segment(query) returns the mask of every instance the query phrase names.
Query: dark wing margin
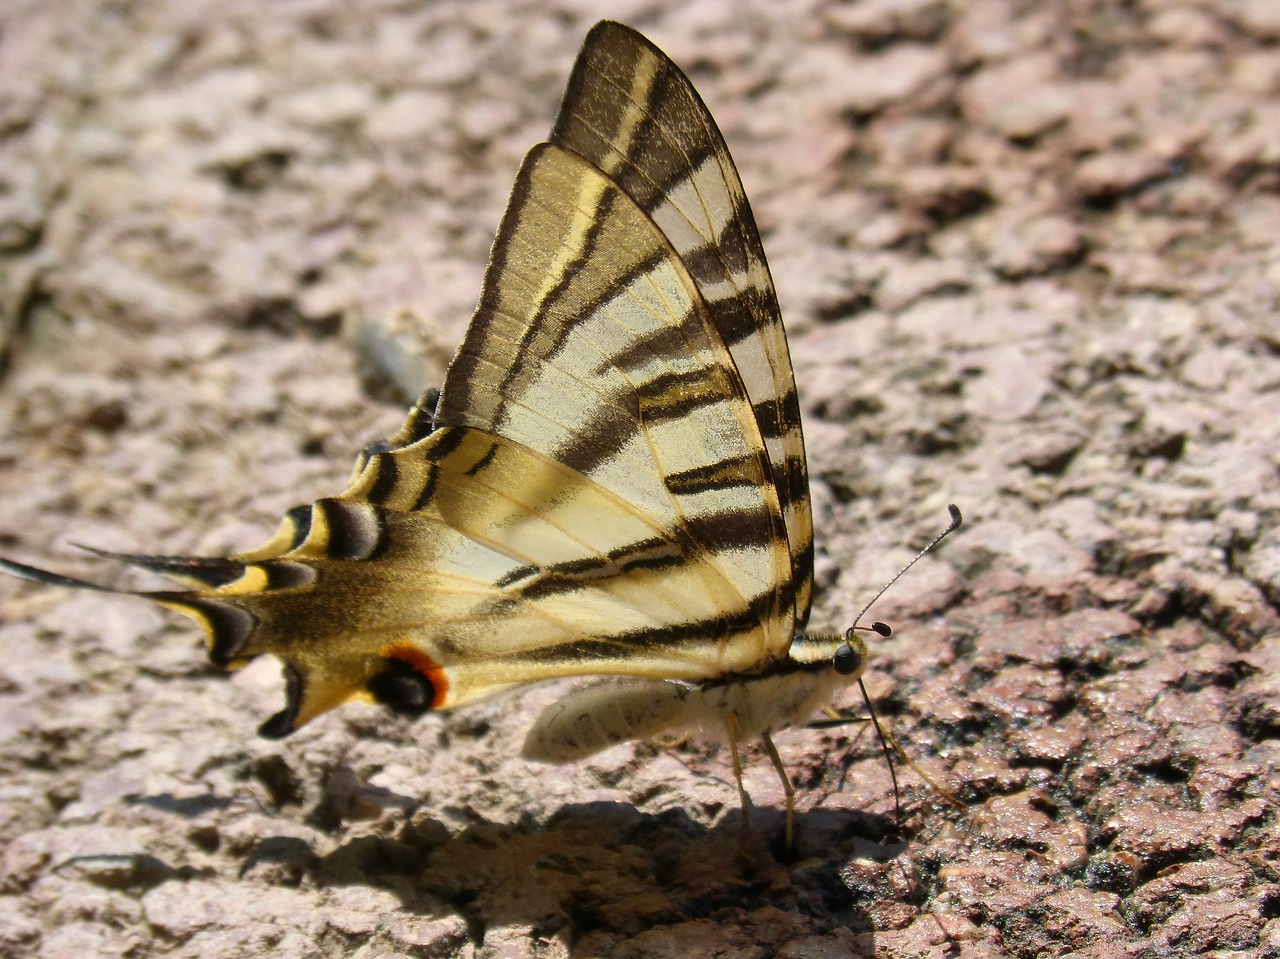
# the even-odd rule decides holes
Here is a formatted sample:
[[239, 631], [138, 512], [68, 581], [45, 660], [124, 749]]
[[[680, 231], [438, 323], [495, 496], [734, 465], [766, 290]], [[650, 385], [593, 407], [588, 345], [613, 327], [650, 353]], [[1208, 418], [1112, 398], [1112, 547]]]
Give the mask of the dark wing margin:
[[693, 278], [710, 311], [712, 323], [731, 354], [760, 431], [785, 520], [792, 560], [797, 630], [805, 627], [810, 609], [813, 572], [813, 534], [806, 460], [794, 376], [779, 307], [756, 223], [737, 172], [720, 131], [690, 81], [668, 57], [640, 34], [621, 24], [603, 20], [589, 32], [576, 63], [549, 141], [587, 159], [620, 186], [662, 230]]

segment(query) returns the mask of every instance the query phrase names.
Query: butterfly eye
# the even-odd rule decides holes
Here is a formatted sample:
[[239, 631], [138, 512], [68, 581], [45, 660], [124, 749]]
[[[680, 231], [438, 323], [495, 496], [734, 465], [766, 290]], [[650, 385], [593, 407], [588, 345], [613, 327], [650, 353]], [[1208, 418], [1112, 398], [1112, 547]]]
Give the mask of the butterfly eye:
[[854, 649], [849, 643], [842, 643], [835, 651], [832, 664], [835, 671], [841, 675], [853, 675], [859, 672], [863, 666], [864, 658], [861, 651]]
[[388, 658], [383, 670], [366, 682], [366, 688], [376, 701], [397, 713], [410, 716], [417, 716], [431, 710], [436, 698], [436, 689], [431, 679], [416, 669], [409, 663], [399, 658]]

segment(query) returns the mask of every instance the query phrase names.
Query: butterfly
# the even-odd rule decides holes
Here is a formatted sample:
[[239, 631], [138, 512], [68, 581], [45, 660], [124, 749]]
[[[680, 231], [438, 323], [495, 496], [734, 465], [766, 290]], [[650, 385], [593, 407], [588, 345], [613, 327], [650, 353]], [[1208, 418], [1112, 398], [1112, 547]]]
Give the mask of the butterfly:
[[[599, 677], [549, 706], [529, 731], [523, 753], [531, 759], [568, 763], [620, 742], [698, 727], [728, 736], [746, 817], [738, 743], [758, 737], [785, 785], [790, 840], [794, 793], [770, 735], [806, 718], [864, 670], [867, 648], [856, 633], [808, 632], [814, 552], [808, 476], [795, 381], [779, 308], [755, 221], [722, 135], [685, 74], [639, 32], [606, 20], [586, 36], [549, 138], [526, 154], [494, 243], [478, 306], [438, 393], [424, 394], [396, 435], [363, 451], [347, 491], [289, 511], [275, 536], [260, 549], [226, 558], [101, 553], [174, 578], [184, 587], [137, 593], [199, 621], [214, 664], [233, 670], [264, 654], [283, 662], [287, 703], [258, 730], [265, 737], [283, 737], [347, 700], [371, 700], [411, 716], [456, 707], [510, 686], [563, 677]], [[98, 585], [2, 560], [0, 569], [48, 585], [101, 589]]]

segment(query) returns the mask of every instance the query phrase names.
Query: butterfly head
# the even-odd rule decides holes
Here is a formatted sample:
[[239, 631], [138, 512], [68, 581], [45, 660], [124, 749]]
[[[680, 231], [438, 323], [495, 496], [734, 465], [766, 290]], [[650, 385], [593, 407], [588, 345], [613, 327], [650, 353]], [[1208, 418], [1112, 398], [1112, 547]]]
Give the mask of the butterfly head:
[[830, 667], [838, 674], [853, 680], [861, 675], [868, 661], [868, 652], [866, 644], [858, 633], [851, 629], [843, 633], [816, 631], [797, 634], [790, 648], [789, 657], [793, 663], [809, 668]]

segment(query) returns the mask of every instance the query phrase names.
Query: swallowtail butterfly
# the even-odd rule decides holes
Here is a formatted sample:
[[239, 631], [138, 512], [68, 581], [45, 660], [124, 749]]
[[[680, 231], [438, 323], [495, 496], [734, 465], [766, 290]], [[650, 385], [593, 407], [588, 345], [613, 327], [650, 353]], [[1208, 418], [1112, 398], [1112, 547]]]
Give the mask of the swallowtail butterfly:
[[[281, 738], [348, 699], [370, 699], [406, 714], [453, 708], [514, 684], [576, 675], [601, 678], [550, 706], [527, 734], [525, 756], [554, 763], [574, 760], [619, 742], [700, 726], [728, 736], [734, 748], [745, 738], [761, 738], [787, 789], [789, 838], [792, 790], [769, 735], [809, 716], [863, 669], [866, 649], [858, 636], [806, 632], [813, 581], [813, 536], [807, 469], [793, 371], [773, 285], [753, 216], [721, 134], [689, 80], [661, 51], [625, 25], [602, 21], [586, 37], [549, 139], [527, 153], [492, 249], [477, 309], [440, 390], [422, 397], [397, 435], [363, 453], [347, 491], [288, 512], [277, 534], [261, 549], [228, 558], [104, 554], [178, 579], [185, 588], [139, 593], [200, 621], [213, 663], [232, 670], [265, 653], [284, 663], [287, 705], [261, 726], [261, 735]], [[2, 560], [5, 571], [49, 586], [103, 587]]]

